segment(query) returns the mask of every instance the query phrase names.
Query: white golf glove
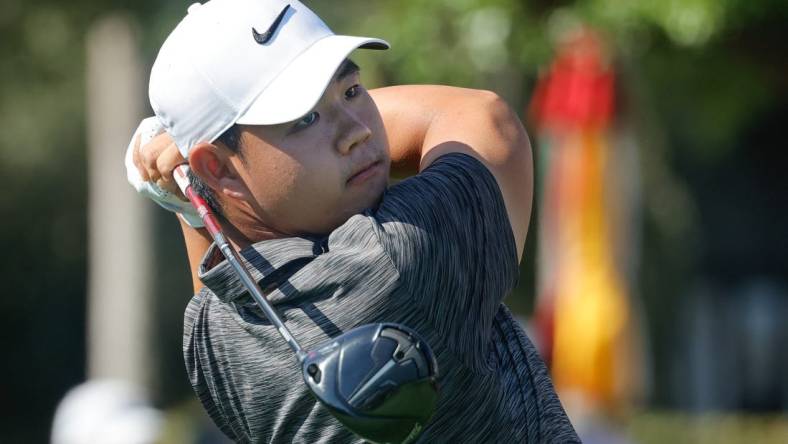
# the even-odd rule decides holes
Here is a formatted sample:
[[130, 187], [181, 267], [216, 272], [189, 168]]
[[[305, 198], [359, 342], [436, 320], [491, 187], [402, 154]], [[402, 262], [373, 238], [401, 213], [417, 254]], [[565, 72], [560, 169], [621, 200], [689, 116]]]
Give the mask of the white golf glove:
[[134, 141], [140, 135], [140, 146], [144, 146], [156, 136], [166, 131], [156, 117], [150, 117], [141, 121], [128, 146], [124, 160], [128, 181], [137, 192], [149, 198], [162, 207], [177, 214], [191, 227], [200, 228], [204, 226], [203, 222], [194, 208], [190, 203], [163, 189], [154, 183], [142, 180], [138, 170], [133, 161]]

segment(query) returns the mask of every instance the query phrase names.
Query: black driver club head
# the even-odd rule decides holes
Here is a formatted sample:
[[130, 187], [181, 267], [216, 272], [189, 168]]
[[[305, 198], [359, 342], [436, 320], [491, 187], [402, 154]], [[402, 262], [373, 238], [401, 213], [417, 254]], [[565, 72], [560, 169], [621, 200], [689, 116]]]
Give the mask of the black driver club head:
[[365, 325], [351, 330], [335, 338], [329, 343], [307, 354], [302, 363], [303, 377], [315, 396], [346, 427], [364, 439], [376, 443], [411, 443], [419, 434], [434, 411], [438, 396], [437, 379], [437, 363], [427, 343], [412, 330], [399, 324], [383, 323]]

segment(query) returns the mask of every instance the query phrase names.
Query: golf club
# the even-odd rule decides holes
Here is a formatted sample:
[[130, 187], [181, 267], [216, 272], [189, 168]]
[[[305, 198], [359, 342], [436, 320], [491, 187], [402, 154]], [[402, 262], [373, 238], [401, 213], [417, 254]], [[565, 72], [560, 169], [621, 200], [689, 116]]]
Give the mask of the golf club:
[[226, 239], [216, 218], [203, 198], [193, 191], [188, 178], [189, 166], [184, 164], [174, 169], [174, 177], [180, 189], [196, 209], [216, 244], [235, 271], [250, 294], [293, 351], [301, 366], [303, 378], [313, 394], [344, 426], [363, 439], [376, 443], [410, 443], [416, 439], [433, 413], [438, 398], [437, 375], [437, 362], [428, 344], [412, 329], [393, 323], [367, 324], [347, 331], [312, 351], [306, 351], [299, 345], [242, 262], [238, 254]]

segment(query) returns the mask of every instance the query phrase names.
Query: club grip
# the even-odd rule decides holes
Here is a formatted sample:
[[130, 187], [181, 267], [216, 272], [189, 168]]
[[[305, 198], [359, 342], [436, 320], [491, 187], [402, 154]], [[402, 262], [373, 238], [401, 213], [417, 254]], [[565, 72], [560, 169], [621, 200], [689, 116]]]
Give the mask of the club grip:
[[205, 200], [194, 191], [188, 177], [190, 169], [187, 164], [182, 164], [177, 166], [173, 172], [173, 176], [177, 184], [180, 189], [197, 211], [205, 226], [208, 231], [214, 238], [221, 233], [221, 228], [216, 217]]
[[184, 195], [185, 197], [187, 190], [191, 185], [189, 180], [188, 175], [190, 168], [187, 164], [181, 164], [176, 167], [173, 172], [173, 176], [178, 186]]

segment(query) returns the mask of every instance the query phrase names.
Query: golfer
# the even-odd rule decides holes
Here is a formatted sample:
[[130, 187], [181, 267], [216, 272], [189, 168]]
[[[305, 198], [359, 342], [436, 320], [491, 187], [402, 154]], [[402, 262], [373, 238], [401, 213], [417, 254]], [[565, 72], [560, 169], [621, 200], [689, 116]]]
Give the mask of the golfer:
[[[222, 228], [293, 333], [307, 350], [355, 327], [374, 322], [398, 322], [420, 332], [435, 352], [440, 371], [438, 408], [418, 440], [425, 443], [575, 442], [579, 441], [557, 397], [543, 362], [502, 301], [516, 283], [532, 205], [532, 155], [527, 136], [515, 113], [493, 92], [438, 86], [397, 86], [368, 91], [361, 84], [358, 67], [347, 58], [354, 49], [387, 49], [389, 44], [379, 39], [336, 35], [311, 11], [295, 0], [215, 0], [193, 6], [162, 46], [152, 70], [149, 91], [155, 125], [166, 131], [145, 143], [135, 137], [127, 154], [128, 176], [137, 189], [180, 215], [196, 292], [185, 311], [183, 348], [187, 372], [196, 394], [220, 429], [234, 441], [276, 443], [361, 442], [310, 395], [292, 352], [257, 307], [187, 205], [173, 197], [172, 169], [187, 160], [193, 185], [220, 216]], [[411, 176], [390, 186], [390, 174]]]

